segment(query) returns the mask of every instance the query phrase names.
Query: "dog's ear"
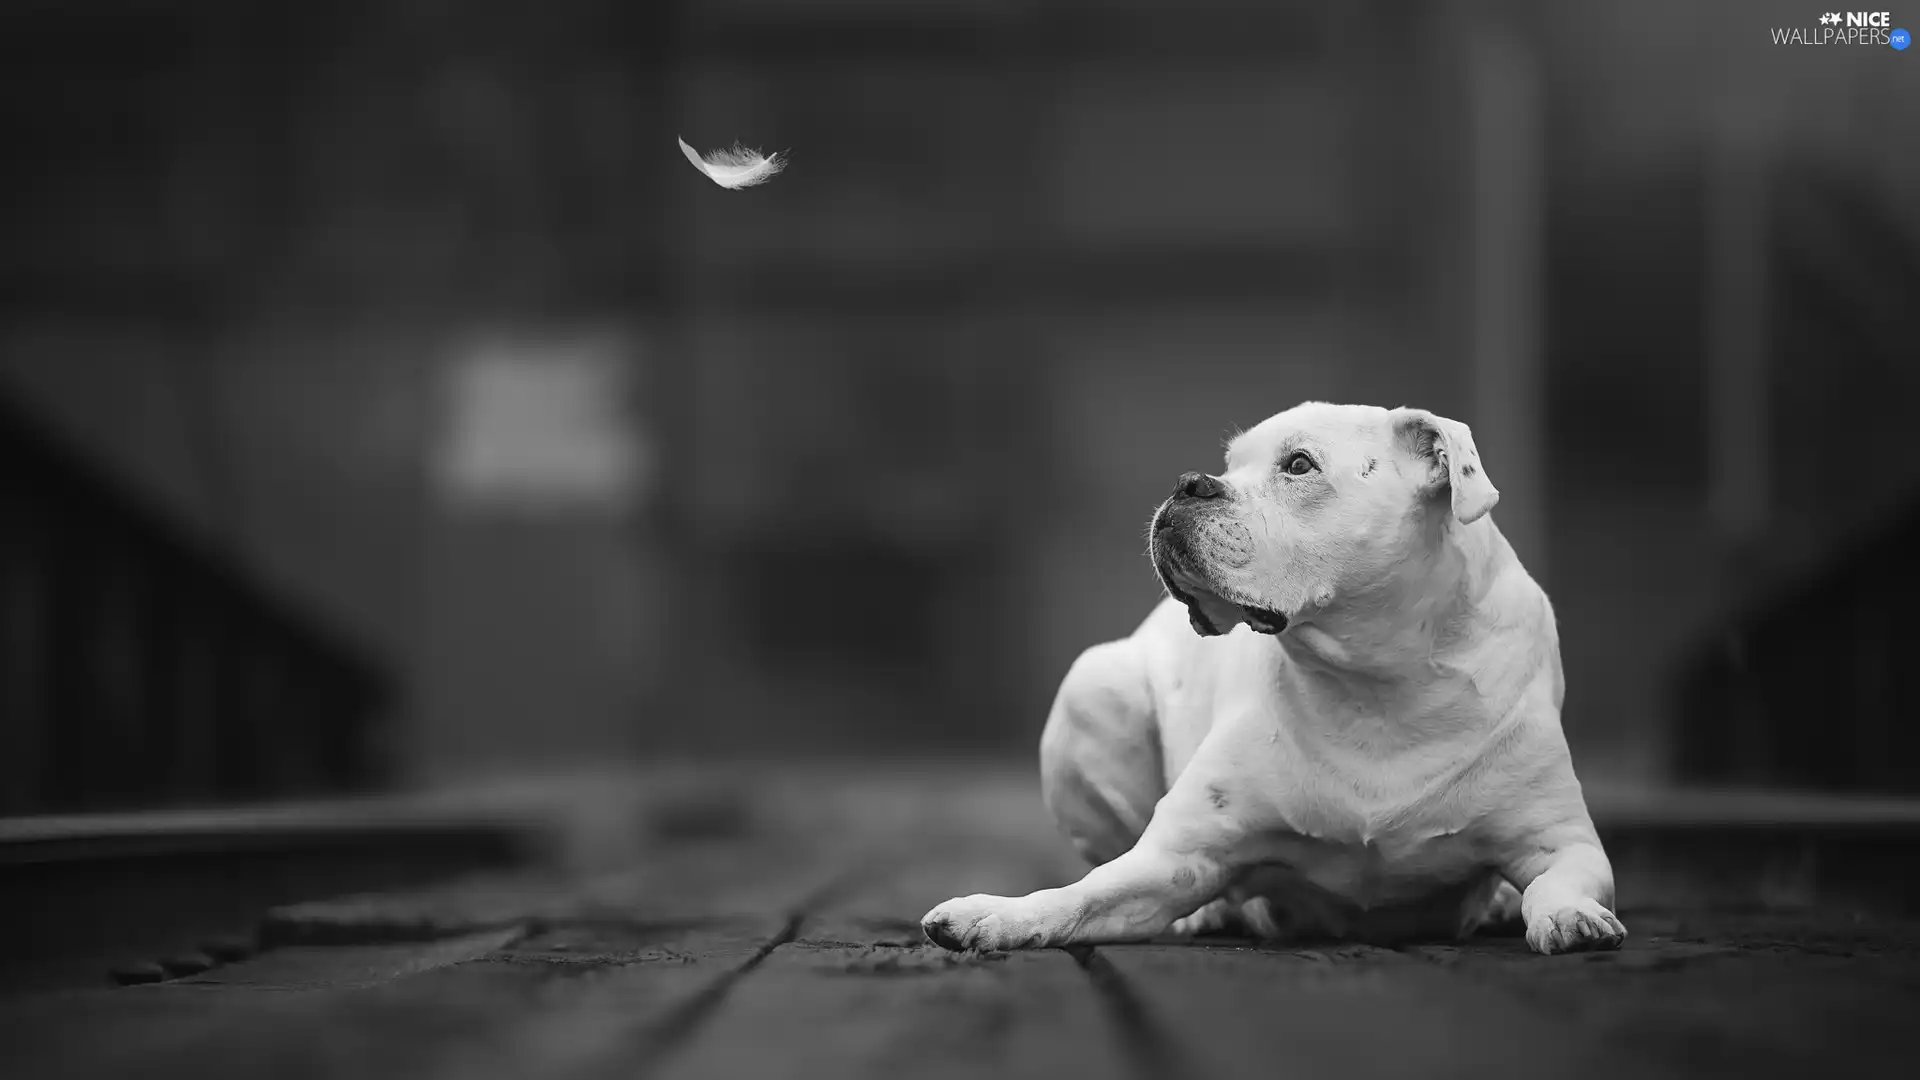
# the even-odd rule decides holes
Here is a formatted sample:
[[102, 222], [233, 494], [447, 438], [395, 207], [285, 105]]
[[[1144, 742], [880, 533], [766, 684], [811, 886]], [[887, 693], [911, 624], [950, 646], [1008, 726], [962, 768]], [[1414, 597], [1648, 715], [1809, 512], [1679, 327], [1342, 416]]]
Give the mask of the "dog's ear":
[[1416, 461], [1425, 464], [1429, 471], [1424, 493], [1429, 497], [1449, 489], [1453, 514], [1461, 523], [1471, 523], [1492, 510], [1498, 501], [1499, 493], [1487, 474], [1467, 425], [1419, 409], [1401, 408], [1393, 411], [1394, 432], [1397, 440]]

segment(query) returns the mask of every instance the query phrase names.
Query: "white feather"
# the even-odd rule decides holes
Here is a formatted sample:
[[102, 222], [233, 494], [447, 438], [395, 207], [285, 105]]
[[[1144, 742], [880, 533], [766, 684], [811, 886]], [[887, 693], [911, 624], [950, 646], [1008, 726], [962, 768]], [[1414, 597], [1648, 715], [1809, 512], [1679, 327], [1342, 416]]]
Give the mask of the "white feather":
[[689, 162], [723, 188], [738, 189], [757, 185], [766, 181], [784, 169], [786, 163], [778, 152], [764, 157], [757, 151], [745, 149], [737, 143], [730, 149], [715, 150], [703, 156], [681, 138], [678, 143]]

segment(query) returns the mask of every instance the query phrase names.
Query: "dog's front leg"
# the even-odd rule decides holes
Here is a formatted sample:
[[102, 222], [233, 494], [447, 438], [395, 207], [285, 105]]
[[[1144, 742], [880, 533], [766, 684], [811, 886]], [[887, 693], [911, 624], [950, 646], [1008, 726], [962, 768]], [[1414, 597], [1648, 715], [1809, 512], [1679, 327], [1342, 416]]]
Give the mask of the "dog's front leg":
[[1576, 819], [1562, 822], [1523, 839], [1503, 866], [1503, 874], [1521, 890], [1521, 915], [1530, 947], [1543, 954], [1622, 947], [1628, 932], [1613, 912], [1614, 890], [1612, 868], [1582, 807]]
[[922, 920], [922, 929], [930, 941], [949, 949], [1001, 950], [1145, 940], [1166, 932], [1176, 920], [1211, 900], [1227, 884], [1228, 874], [1222, 863], [1203, 852], [1185, 852], [1152, 842], [1146, 836], [1124, 856], [1096, 868], [1075, 884], [1015, 897], [975, 895], [950, 900], [933, 909]]
[[1231, 816], [1220, 812], [1204, 794], [1197, 800], [1179, 784], [1162, 800], [1139, 841], [1126, 854], [1095, 868], [1077, 883], [1017, 897], [974, 895], [946, 901], [923, 917], [922, 928], [929, 940], [948, 949], [1002, 950], [1145, 940], [1166, 932], [1174, 922], [1214, 898], [1229, 884], [1234, 872], [1233, 853], [1244, 833]]

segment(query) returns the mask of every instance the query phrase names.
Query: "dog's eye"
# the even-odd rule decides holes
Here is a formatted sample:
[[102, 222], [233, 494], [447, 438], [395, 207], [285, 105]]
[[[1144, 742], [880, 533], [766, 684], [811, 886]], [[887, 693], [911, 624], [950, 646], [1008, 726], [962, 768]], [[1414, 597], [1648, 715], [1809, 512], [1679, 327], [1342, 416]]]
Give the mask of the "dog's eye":
[[1294, 452], [1287, 457], [1282, 464], [1283, 471], [1290, 475], [1299, 476], [1309, 473], [1315, 469], [1315, 464], [1312, 458], [1304, 452]]

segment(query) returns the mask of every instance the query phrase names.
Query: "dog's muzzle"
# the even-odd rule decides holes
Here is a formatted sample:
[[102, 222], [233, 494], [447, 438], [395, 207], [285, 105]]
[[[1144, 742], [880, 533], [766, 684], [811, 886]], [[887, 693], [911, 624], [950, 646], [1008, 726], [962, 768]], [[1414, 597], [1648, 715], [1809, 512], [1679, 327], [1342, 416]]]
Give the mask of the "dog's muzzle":
[[[1184, 535], [1172, 516], [1174, 500], [1170, 500], [1156, 512], [1150, 530], [1156, 571], [1170, 595], [1188, 608], [1191, 626], [1202, 637], [1220, 636], [1224, 631], [1214, 625], [1192, 590], [1205, 590], [1210, 598], [1218, 596], [1205, 583], [1204, 577], [1194, 563]], [[1289, 620], [1285, 613], [1233, 603], [1251, 628], [1260, 633], [1276, 636], [1287, 628]], [[1222, 605], [1231, 603], [1220, 598]]]

